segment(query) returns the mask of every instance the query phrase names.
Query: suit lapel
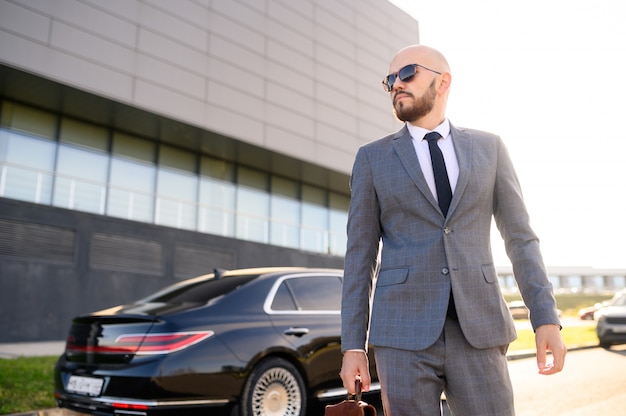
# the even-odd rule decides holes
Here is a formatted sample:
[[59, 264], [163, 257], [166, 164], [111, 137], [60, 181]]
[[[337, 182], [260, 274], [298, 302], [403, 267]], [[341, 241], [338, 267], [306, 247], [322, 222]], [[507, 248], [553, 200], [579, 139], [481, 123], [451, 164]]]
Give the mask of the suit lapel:
[[[397, 132], [393, 139], [392, 143], [393, 147], [405, 170], [420, 191], [424, 196], [434, 207], [439, 208], [436, 200], [432, 194], [428, 186], [424, 177], [408, 130], [406, 127]], [[451, 123], [450, 127], [453, 143], [459, 167], [459, 175], [448, 214], [448, 218], [452, 215], [461, 198], [468, 184], [470, 175], [471, 165], [472, 141], [469, 135], [457, 129]]]
[[435, 207], [439, 209], [437, 202], [431, 191], [425, 179], [417, 157], [415, 149], [412, 142], [412, 139], [406, 127], [397, 132], [393, 139], [392, 143], [393, 147], [405, 170], [420, 191], [429, 202]]
[[462, 196], [467, 187], [470, 177], [472, 153], [472, 141], [468, 134], [460, 131], [450, 124], [450, 126], [453, 143], [459, 167], [459, 174], [448, 214], [448, 218], [452, 215]]

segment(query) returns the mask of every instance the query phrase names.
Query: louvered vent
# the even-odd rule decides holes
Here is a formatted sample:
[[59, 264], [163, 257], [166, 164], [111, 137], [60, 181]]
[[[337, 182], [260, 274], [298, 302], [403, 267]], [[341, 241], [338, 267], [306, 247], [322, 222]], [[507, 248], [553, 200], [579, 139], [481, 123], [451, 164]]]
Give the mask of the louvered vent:
[[233, 254], [209, 247], [204, 247], [178, 244], [175, 248], [175, 278], [180, 279], [189, 278], [212, 272], [214, 268], [221, 268], [225, 269], [232, 268], [234, 264], [234, 258]]
[[6, 220], [0, 220], [0, 255], [25, 259], [66, 264], [73, 264], [74, 260], [75, 231], [71, 229], [37, 224]]
[[120, 236], [96, 233], [92, 238], [90, 257], [90, 267], [96, 269], [111, 270], [154, 275], [163, 275], [163, 249], [161, 244], [150, 241], [130, 238]]

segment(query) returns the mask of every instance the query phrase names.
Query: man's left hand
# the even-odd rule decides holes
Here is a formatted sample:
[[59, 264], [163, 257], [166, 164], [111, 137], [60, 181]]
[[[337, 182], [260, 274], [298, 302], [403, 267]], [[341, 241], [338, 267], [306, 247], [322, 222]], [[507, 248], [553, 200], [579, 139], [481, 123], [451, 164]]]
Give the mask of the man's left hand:
[[[546, 375], [555, 374], [563, 370], [567, 349], [561, 335], [559, 326], [550, 324], [540, 326], [536, 330], [535, 337], [537, 353], [537, 365], [539, 370], [539, 374]], [[553, 359], [551, 363], [547, 363], [547, 351], [551, 351]]]

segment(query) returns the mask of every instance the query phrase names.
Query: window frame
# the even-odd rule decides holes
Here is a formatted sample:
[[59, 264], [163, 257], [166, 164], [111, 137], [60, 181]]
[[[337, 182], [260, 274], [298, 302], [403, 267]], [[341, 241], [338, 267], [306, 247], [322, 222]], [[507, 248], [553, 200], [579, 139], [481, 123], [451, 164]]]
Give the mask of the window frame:
[[329, 271], [327, 272], [306, 272], [286, 275], [282, 276], [276, 280], [269, 291], [263, 306], [264, 312], [269, 315], [340, 315], [341, 311], [340, 308], [336, 310], [276, 310], [272, 309], [272, 305], [279, 288], [285, 280], [313, 277], [317, 277], [338, 278], [341, 283], [341, 287], [343, 284], [343, 273]]

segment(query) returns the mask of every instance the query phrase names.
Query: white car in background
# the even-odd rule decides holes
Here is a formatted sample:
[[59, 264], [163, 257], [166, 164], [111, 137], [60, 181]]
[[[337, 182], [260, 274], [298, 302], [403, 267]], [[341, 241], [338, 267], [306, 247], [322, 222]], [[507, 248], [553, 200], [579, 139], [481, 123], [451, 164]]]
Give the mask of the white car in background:
[[613, 345], [626, 343], [626, 289], [622, 289], [616, 293], [612, 299], [608, 302], [607, 306], [595, 312], [594, 318], [597, 322], [596, 330], [600, 346], [607, 348]]

